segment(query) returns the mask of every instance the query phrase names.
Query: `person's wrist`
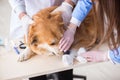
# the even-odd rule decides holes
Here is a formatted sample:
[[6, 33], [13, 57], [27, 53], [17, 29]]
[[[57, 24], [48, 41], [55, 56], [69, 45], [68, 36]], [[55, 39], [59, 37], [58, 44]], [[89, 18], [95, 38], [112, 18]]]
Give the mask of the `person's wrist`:
[[73, 1], [71, 0], [65, 0], [65, 2], [66, 2], [73, 6], [74, 8], [75, 5]]
[[70, 24], [68, 27], [68, 29], [74, 33], [75, 34], [77, 27], [75, 24], [71, 23]]
[[19, 14], [19, 19], [21, 20], [26, 14], [27, 13], [23, 12]]
[[104, 61], [109, 61], [108, 54], [108, 52], [105, 52], [104, 55]]
[[77, 26], [75, 24], [71, 23], [70, 23], [68, 27], [69, 28], [76, 30], [77, 28]]

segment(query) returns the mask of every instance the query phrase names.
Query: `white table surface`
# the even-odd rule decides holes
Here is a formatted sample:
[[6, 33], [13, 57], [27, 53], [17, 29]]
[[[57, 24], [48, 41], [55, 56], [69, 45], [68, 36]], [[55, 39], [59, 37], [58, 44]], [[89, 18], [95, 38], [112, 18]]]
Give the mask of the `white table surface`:
[[75, 64], [70, 66], [66, 66], [62, 63], [61, 58], [61, 56], [45, 56], [47, 55], [42, 56], [38, 55], [33, 56], [32, 58], [28, 60], [23, 62], [19, 62], [17, 61], [18, 57], [18, 55], [13, 52], [7, 52], [4, 48], [0, 47], [0, 80], [15, 80], [21, 78], [25, 78], [37, 76], [47, 74], [61, 71], [74, 68], [80, 66], [78, 67], [87, 65], [92, 64], [94, 63], [80, 63], [76, 61], [75, 60]]

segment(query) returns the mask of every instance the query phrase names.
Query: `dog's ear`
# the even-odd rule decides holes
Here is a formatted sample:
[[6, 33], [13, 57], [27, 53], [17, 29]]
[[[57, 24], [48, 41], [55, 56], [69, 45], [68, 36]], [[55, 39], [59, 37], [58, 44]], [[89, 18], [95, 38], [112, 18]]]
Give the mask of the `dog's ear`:
[[30, 47], [31, 43], [33, 43], [37, 42], [37, 38], [36, 34], [38, 34], [34, 31], [36, 31], [36, 26], [37, 25], [33, 24], [29, 26], [29, 28], [28, 32], [29, 30], [28, 35], [28, 41], [27, 42]]
[[39, 12], [41, 12], [45, 14], [46, 12], [50, 13], [58, 7], [56, 6], [51, 6], [53, 7], [49, 7], [44, 9]]
[[32, 39], [30, 44], [32, 44], [30, 45], [34, 44], [38, 42], [37, 36], [34, 36], [30, 39]]
[[54, 21], [58, 22], [58, 24], [63, 26], [64, 24], [62, 16], [62, 12], [56, 12], [54, 13], [50, 13], [51, 17], [53, 20]]
[[40, 15], [34, 15], [33, 18], [34, 22], [38, 22], [43, 19], [40, 18]]
[[53, 18], [56, 20], [61, 21], [63, 21], [62, 16], [62, 12], [57, 12], [53, 13], [50, 13], [50, 14], [52, 17]]
[[36, 21], [40, 20], [41, 18], [41, 20], [44, 19], [48, 18], [46, 19], [50, 18], [51, 18], [51, 17], [50, 13], [55, 9], [58, 7], [54, 6], [52, 7], [46, 8], [42, 10], [41, 9], [38, 13], [33, 16], [33, 20]]

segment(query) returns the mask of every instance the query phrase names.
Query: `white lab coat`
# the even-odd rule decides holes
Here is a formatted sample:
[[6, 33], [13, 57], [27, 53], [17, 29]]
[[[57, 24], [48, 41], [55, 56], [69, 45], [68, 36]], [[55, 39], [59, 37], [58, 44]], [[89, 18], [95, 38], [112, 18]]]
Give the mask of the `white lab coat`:
[[44, 8], [56, 5], [60, 5], [64, 0], [9, 0], [9, 2], [12, 8], [11, 20], [10, 29], [10, 38], [13, 39], [17, 39], [25, 37], [24, 36], [24, 31], [22, 27], [21, 26], [21, 22], [18, 17], [18, 15], [14, 12], [14, 8], [19, 5], [25, 5], [25, 10], [27, 14], [31, 17], [36, 13], [42, 9], [44, 9]]

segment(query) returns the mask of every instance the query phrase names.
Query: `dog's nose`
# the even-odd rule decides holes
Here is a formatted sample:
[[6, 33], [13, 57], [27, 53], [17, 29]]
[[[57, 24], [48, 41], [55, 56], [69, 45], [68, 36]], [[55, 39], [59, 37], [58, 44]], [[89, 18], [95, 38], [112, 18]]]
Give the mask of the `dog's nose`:
[[64, 52], [64, 54], [70, 54], [70, 50], [66, 50], [68, 51]]

